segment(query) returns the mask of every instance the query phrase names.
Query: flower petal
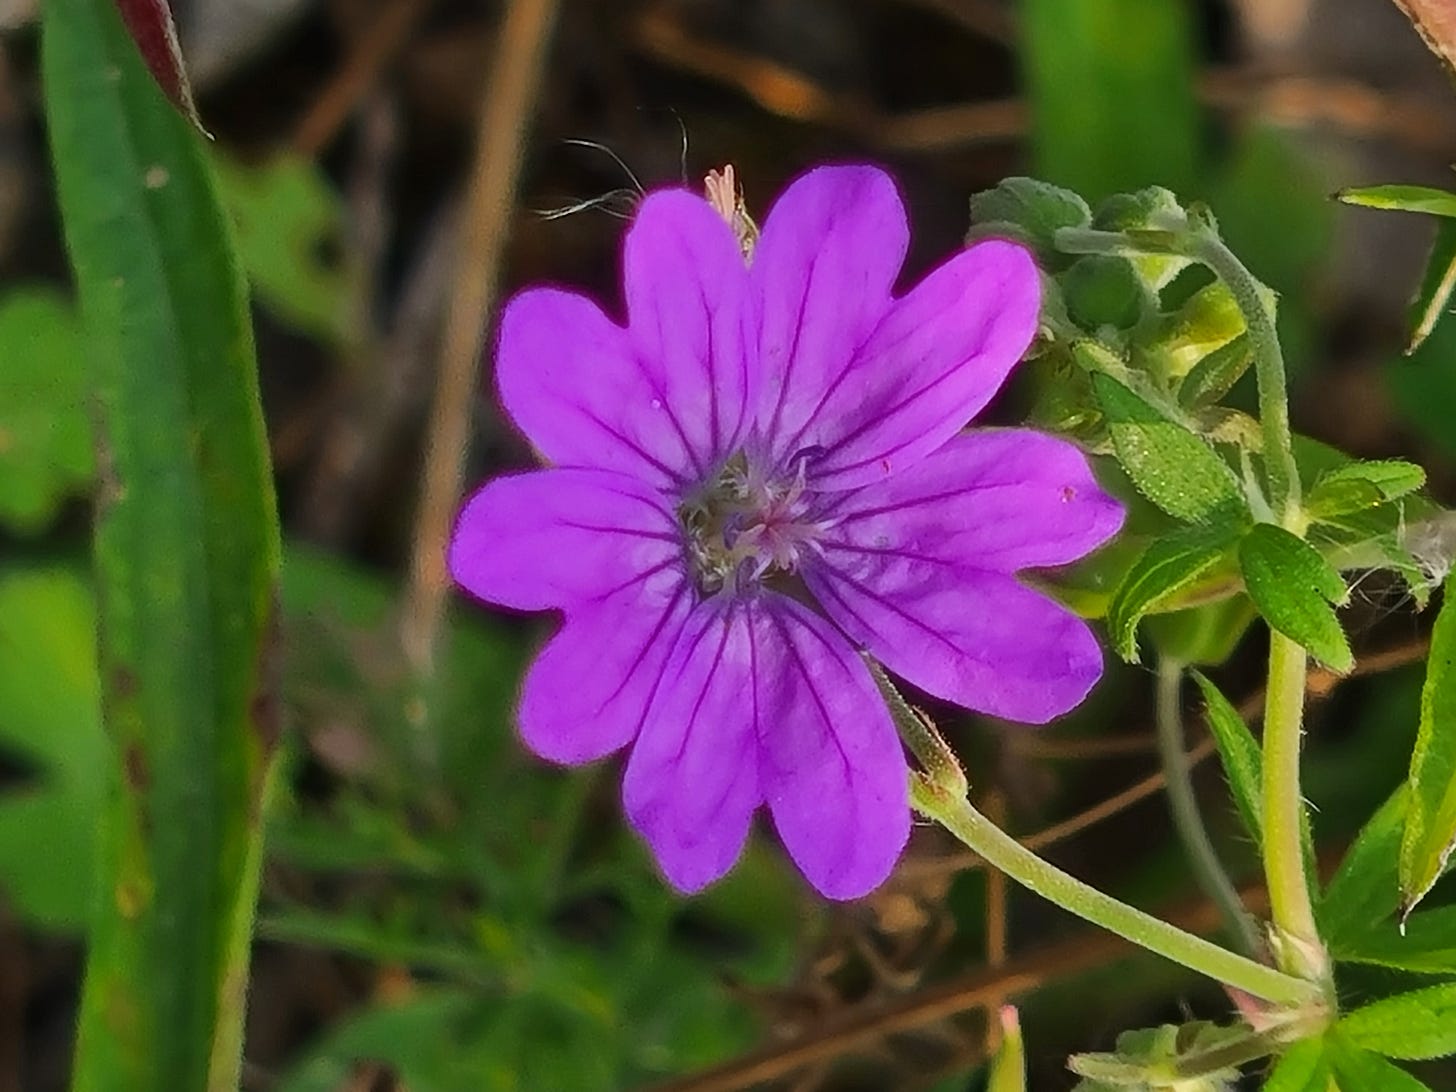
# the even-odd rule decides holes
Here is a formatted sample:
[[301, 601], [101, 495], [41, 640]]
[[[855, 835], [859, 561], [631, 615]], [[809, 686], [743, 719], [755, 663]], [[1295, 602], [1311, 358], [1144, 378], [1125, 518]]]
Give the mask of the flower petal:
[[682, 892], [693, 893], [724, 874], [736, 862], [746, 839], [752, 814], [762, 799], [758, 773], [758, 748], [752, 704], [744, 699], [753, 692], [755, 645], [747, 613], [740, 607], [721, 608], [716, 602], [700, 604], [687, 619], [665, 665], [660, 684], [628, 762], [623, 783], [624, 806], [630, 820], [652, 848], [667, 879]]
[[791, 599], [766, 596], [755, 629], [759, 667], [753, 704], [759, 715], [760, 776], [775, 825], [790, 854], [813, 886], [827, 898], [844, 899], [860, 897], [885, 882], [909, 836], [908, 768], [894, 725], [863, 661], [836, 630]]
[[[838, 381], [857, 349], [890, 304], [890, 293], [908, 247], [908, 227], [904, 208], [893, 181], [883, 171], [867, 166], [839, 166], [815, 168], [792, 183], [771, 208], [754, 252], [751, 279], [755, 309], [760, 318], [759, 365], [763, 373], [763, 402], [758, 421], [771, 441], [798, 436], [811, 421], [827, 391]], [[776, 454], [784, 458], [794, 452], [780, 443]]]
[[835, 524], [822, 543], [826, 550], [843, 554], [897, 554], [936, 559], [973, 569], [1009, 573], [1029, 567], [1061, 565], [1080, 558], [1111, 538], [1123, 524], [1124, 508], [1098, 486], [1084, 453], [1070, 442], [1030, 430], [978, 430], [954, 438], [921, 461], [883, 481], [840, 495], [832, 510]]
[[745, 341], [748, 268], [732, 229], [705, 199], [684, 190], [665, 190], [650, 194], [642, 203], [626, 236], [623, 265], [630, 340], [647, 381], [655, 393], [653, 405], [664, 415], [689, 454], [700, 477], [715, 468], [715, 462], [734, 448], [747, 426], [758, 370], [750, 371]]
[[1072, 709], [1085, 697], [1102, 672], [1102, 653], [1089, 626], [1053, 601], [1020, 585], [1011, 575], [962, 569], [940, 561], [896, 553], [852, 554], [831, 551], [822, 563], [804, 571], [806, 581], [831, 618], [893, 672], [933, 695], [971, 709], [1023, 723], [1044, 723]]
[[598, 760], [633, 741], [658, 684], [668, 652], [679, 635], [688, 611], [688, 591], [683, 587], [666, 596], [627, 591], [568, 615], [563, 626], [540, 652], [526, 675], [519, 710], [519, 725], [524, 742], [536, 754], [555, 763], [576, 764]]
[[501, 400], [510, 417], [546, 460], [561, 465], [615, 470], [659, 484], [670, 484], [692, 476], [692, 461], [662, 404], [658, 392], [640, 366], [625, 330], [610, 321], [592, 300], [559, 289], [541, 288], [519, 292], [506, 306], [500, 322], [496, 361], [496, 380]]
[[1040, 304], [1039, 276], [1030, 254], [1018, 244], [992, 239], [970, 246], [934, 271], [905, 296], [895, 301], [855, 356], [839, 382], [829, 388], [818, 411], [791, 447], [818, 446], [826, 453], [811, 469], [817, 489], [849, 489], [888, 477], [940, 447], [984, 407], [1025, 352], [1037, 330]]
[[667, 595], [683, 580], [680, 538], [662, 495], [633, 478], [605, 470], [551, 469], [495, 478], [475, 493], [463, 508], [450, 543], [448, 565], [453, 578], [476, 598], [522, 611], [564, 608], [593, 602], [626, 587], [641, 585]]

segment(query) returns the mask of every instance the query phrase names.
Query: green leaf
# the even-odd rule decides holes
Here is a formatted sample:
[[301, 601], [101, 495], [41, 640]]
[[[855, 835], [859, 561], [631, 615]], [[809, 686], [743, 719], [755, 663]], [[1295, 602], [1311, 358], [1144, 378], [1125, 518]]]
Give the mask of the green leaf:
[[982, 230], [1010, 228], [1043, 256], [1054, 252], [1054, 233], [1062, 227], [1085, 227], [1091, 222], [1091, 212], [1085, 201], [1075, 193], [1033, 178], [1013, 177], [1004, 180], [992, 189], [975, 193], [969, 201], [974, 236]]
[[1345, 635], [1330, 602], [1344, 603], [1349, 593], [1341, 576], [1312, 545], [1274, 524], [1257, 524], [1241, 541], [1238, 549], [1240, 566], [1250, 598], [1270, 626], [1307, 648], [1318, 659], [1339, 673], [1350, 671], [1354, 661]]
[[112, 748], [110, 800], [100, 827], [102, 843], [73, 1083], [81, 1090], [232, 1089], [237, 1087], [251, 923], [260, 865], [262, 812], [278, 731], [271, 623], [280, 548], [245, 290], [197, 133], [173, 110], [146, 71], [111, 0], [48, 0], [43, 9], [42, 70], [58, 197], [89, 342], [87, 362], [105, 481], [95, 532], [103, 711]]
[[1192, 14], [1183, 4], [1150, 4], [1142, 0], [1084, 0], [1070, 5], [1058, 0], [1031, 0], [1020, 8], [1021, 55], [1032, 108], [1032, 152], [1036, 175], [1076, 190], [1094, 200], [1159, 181], [1179, 191], [1197, 180], [1201, 128], [1192, 79], [1196, 68]]
[[1241, 334], [1203, 356], [1190, 370], [1178, 387], [1178, 401], [1187, 408], [1196, 409], [1215, 404], [1227, 394], [1252, 364], [1253, 356], [1252, 345], [1246, 334]]
[[1402, 923], [1388, 922], [1369, 922], [1360, 935], [1345, 943], [1331, 944], [1331, 954], [1339, 961], [1381, 966], [1423, 974], [1456, 974], [1456, 906], [1446, 906], [1414, 914]]
[[281, 319], [301, 331], [331, 343], [343, 342], [350, 336], [348, 306], [351, 280], [358, 274], [337, 256], [344, 223], [341, 200], [313, 161], [285, 155], [260, 165], [244, 165], [217, 153], [213, 158], [223, 202], [235, 224], [238, 252], [259, 301]]
[[1317, 905], [1317, 916], [1322, 934], [1333, 951], [1358, 943], [1368, 930], [1392, 915], [1399, 903], [1397, 863], [1409, 796], [1406, 786], [1401, 786], [1375, 813], [1358, 834]]
[[1328, 1092], [1330, 1067], [1323, 1040], [1307, 1039], [1296, 1043], [1280, 1058], [1264, 1084], [1261, 1092]]
[[94, 649], [95, 611], [89, 590], [78, 575], [61, 567], [0, 571], [0, 748], [35, 771], [32, 777], [0, 793], [0, 893], [27, 921], [49, 928], [80, 931], [89, 913], [94, 885], [95, 833], [105, 794], [110, 754], [100, 722], [99, 691]]
[[1228, 559], [1236, 534], [1233, 528], [1194, 526], [1155, 540], [1131, 566], [1108, 606], [1107, 616], [1109, 631], [1118, 654], [1130, 662], [1138, 661], [1136, 630], [1140, 619], [1175, 599], [1210, 576]]
[[1227, 661], [1257, 615], [1247, 595], [1236, 594], [1211, 602], [1180, 610], [1155, 614], [1145, 619], [1145, 629], [1150, 642], [1165, 656], [1185, 665], [1217, 666]]
[[1397, 499], [1421, 488], [1427, 479], [1424, 470], [1417, 465], [1399, 460], [1354, 461], [1323, 474], [1317, 481], [1306, 499], [1306, 509], [1311, 518], [1320, 520], [1355, 512]]
[[1456, 840], [1456, 573], [1447, 578], [1442, 606], [1433, 630], [1425, 680], [1422, 692], [1420, 721], [1409, 773], [1410, 801], [1400, 849], [1400, 888], [1406, 913], [1424, 897], [1445, 869]]
[[1140, 492], [1168, 514], [1186, 522], [1206, 522], [1225, 512], [1242, 511], [1244, 503], [1238, 480], [1231, 469], [1204, 440], [1105, 373], [1093, 375], [1094, 390], [1107, 422], [1118, 459]]
[[1386, 1057], [1407, 1060], [1429, 1059], [1456, 1053], [1456, 983], [1446, 983], [1383, 999], [1349, 1013], [1337, 1023], [1337, 1032], [1344, 1041], [1354, 1046], [1376, 1052]]
[[1217, 747], [1234, 802], [1247, 830], [1257, 846], [1262, 842], [1262, 759], [1260, 747], [1238, 712], [1209, 679], [1198, 671], [1191, 671], [1192, 676], [1202, 692], [1207, 706], [1207, 720]]
[[61, 501], [90, 485], [94, 472], [90, 422], [87, 415], [85, 370], [87, 354], [78, 318], [69, 304], [46, 289], [17, 290], [0, 302], [0, 436], [0, 521], [20, 534], [42, 531], [52, 520]]
[[1453, 291], [1456, 291], [1456, 224], [1444, 220], [1439, 223], [1421, 281], [1411, 307], [1411, 335], [1405, 351], [1406, 355], [1412, 354], [1429, 338], [1440, 318], [1450, 310]]
[[1433, 1092], [1430, 1088], [1406, 1071], [1394, 1065], [1379, 1055], [1341, 1041], [1337, 1035], [1330, 1039], [1329, 1049], [1333, 1070], [1342, 1092]]
[[1369, 187], [1345, 189], [1336, 194], [1337, 199], [1348, 204], [1380, 209], [1423, 213], [1448, 218], [1456, 218], [1456, 193], [1425, 186], [1389, 184]]

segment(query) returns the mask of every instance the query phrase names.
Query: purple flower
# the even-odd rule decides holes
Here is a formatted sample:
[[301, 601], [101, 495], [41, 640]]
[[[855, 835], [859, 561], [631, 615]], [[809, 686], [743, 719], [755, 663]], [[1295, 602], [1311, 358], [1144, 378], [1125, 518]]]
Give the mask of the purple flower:
[[891, 292], [908, 246], [907, 216], [891, 178], [870, 166], [813, 169], [793, 183], [768, 213], [750, 266], [730, 228], [705, 200], [682, 189], [654, 192], [643, 201], [624, 244], [625, 329], [580, 294], [532, 288], [511, 299], [501, 321], [496, 376], [504, 408], [553, 468], [493, 479], [472, 496], [461, 515], [449, 557], [454, 578], [479, 599], [522, 611], [560, 610], [566, 618], [527, 674], [518, 717], [526, 745], [553, 762], [585, 763], [632, 744], [623, 784], [624, 808], [674, 886], [691, 893], [723, 875], [740, 855], [754, 812], [765, 803], [784, 845], [812, 884], [832, 899], [862, 896], [886, 879], [909, 834], [908, 766], [895, 729], [858, 649], [933, 695], [999, 717], [1040, 724], [1076, 706], [1101, 674], [1101, 650], [1085, 623], [1015, 579], [1020, 569], [1069, 563], [1107, 540], [1121, 524], [1122, 508], [1099, 489], [1082, 454], [1070, 444], [1032, 431], [960, 431], [996, 392], [1037, 331], [1039, 276], [1026, 250], [1008, 241], [985, 241], [960, 251], [902, 296]]

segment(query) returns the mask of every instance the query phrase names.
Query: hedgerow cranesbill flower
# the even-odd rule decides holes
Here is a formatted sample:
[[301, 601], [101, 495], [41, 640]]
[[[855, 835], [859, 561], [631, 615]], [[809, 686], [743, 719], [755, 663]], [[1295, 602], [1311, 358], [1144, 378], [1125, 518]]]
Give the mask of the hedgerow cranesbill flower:
[[770, 209], [750, 262], [730, 227], [705, 199], [681, 189], [645, 197], [624, 240], [625, 327], [580, 294], [532, 287], [511, 299], [501, 319], [495, 375], [508, 414], [552, 467], [490, 480], [466, 504], [451, 545], [451, 573], [475, 597], [509, 608], [565, 614], [525, 679], [518, 719], [527, 746], [553, 762], [585, 763], [631, 745], [623, 782], [624, 809], [675, 887], [690, 893], [724, 874], [739, 856], [756, 809], [765, 803], [783, 844], [813, 885], [829, 898], [859, 897], [885, 880], [909, 834], [906, 755], [859, 650], [925, 691], [972, 709], [1022, 722], [1044, 722], [1078, 704], [1101, 673], [1101, 652], [1087, 625], [1014, 577], [1020, 569], [1071, 562], [1115, 533], [1123, 511], [1097, 487], [1082, 453], [1066, 442], [1025, 430], [960, 431], [995, 393], [1034, 337], [1039, 311], [1039, 276], [1026, 250], [1010, 241], [988, 240], [961, 250], [904, 295], [892, 292], [909, 241], [905, 211], [891, 178], [873, 167], [817, 168], [797, 179]]

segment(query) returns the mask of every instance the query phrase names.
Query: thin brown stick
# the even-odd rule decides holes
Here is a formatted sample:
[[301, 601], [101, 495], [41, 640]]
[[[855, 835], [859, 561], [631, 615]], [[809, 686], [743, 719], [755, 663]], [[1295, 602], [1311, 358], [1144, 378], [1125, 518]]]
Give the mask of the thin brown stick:
[[[800, 1068], [870, 1047], [887, 1036], [912, 1030], [1034, 990], [1052, 980], [1102, 967], [1126, 956], [1134, 946], [1111, 933], [1086, 932], [1018, 958], [998, 969], [979, 969], [913, 995], [849, 1009], [826, 1018], [814, 1031], [785, 1044], [774, 1044], [694, 1075], [655, 1087], [654, 1092], [734, 1092], [793, 1073]], [[1178, 906], [1166, 919], [1198, 934], [1217, 930], [1222, 920], [1213, 904], [1203, 900]], [[1260, 908], [1267, 902], [1261, 886], [1243, 890], [1245, 904]]]
[[449, 301], [439, 357], [440, 367], [426, 440], [424, 473], [401, 620], [401, 642], [408, 661], [420, 677], [429, 676], [447, 599], [446, 546], [463, 481], [472, 410], [487, 322], [496, 300], [500, 269], [521, 162], [526, 128], [541, 79], [559, 0], [512, 0], [506, 10], [490, 68], [476, 138], [475, 155], [463, 204], [454, 290]]
[[349, 54], [343, 66], [334, 76], [299, 123], [291, 141], [292, 150], [305, 158], [314, 158], [329, 145], [348, 119], [374, 86], [382, 71], [408, 41], [412, 29], [428, 10], [431, 0], [394, 0], [366, 31]]

